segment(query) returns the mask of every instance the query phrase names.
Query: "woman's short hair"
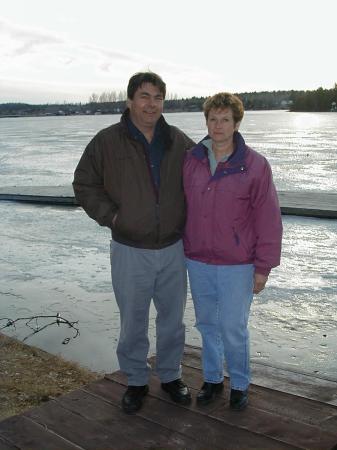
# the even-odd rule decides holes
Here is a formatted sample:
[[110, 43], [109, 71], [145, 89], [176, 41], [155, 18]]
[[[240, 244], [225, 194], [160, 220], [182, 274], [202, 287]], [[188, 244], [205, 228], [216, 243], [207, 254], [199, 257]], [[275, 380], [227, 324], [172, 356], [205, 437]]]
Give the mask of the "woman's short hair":
[[157, 87], [165, 99], [166, 91], [166, 85], [160, 76], [153, 72], [148, 72], [139, 72], [135, 74], [130, 78], [127, 89], [127, 95], [128, 99], [132, 100], [136, 91], [140, 87], [145, 83], [150, 83]]
[[241, 121], [243, 117], [244, 113], [244, 107], [242, 102], [240, 98], [233, 94], [225, 92], [220, 92], [206, 99], [203, 105], [203, 111], [207, 121], [208, 115], [211, 109], [225, 109], [230, 108], [232, 111], [235, 124], [236, 123]]

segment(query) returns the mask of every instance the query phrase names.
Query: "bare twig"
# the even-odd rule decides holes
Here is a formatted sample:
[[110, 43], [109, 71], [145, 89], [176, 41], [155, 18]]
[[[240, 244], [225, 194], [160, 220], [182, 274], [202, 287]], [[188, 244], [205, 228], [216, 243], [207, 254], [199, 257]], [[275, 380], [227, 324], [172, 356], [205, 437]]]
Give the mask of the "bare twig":
[[[77, 327], [78, 321], [70, 321], [60, 315], [60, 312], [55, 315], [37, 315], [29, 317], [21, 317], [14, 319], [3, 317], [5, 318], [0, 318], [0, 325], [2, 322], [6, 322], [4, 326], [0, 326], [0, 331], [6, 328], [11, 327], [16, 328], [16, 322], [26, 321], [25, 325], [33, 331], [25, 337], [23, 341], [53, 325], [66, 325], [74, 330], [74, 334], [71, 338], [69, 337], [65, 338], [62, 342], [64, 344], [69, 344], [70, 340], [75, 338], [80, 335], [79, 328]], [[44, 319], [55, 319], [50, 322], [41, 326], [41, 321]], [[35, 323], [31, 322], [35, 321]]]

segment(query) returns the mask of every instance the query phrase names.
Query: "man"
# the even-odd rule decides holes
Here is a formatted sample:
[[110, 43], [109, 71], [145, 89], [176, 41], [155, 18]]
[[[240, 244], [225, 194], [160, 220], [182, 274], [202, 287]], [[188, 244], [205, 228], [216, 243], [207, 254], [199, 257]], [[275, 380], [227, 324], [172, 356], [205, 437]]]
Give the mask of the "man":
[[122, 399], [122, 407], [126, 413], [132, 414], [141, 408], [143, 399], [148, 392], [148, 382], [150, 370], [147, 360], [149, 346], [148, 333], [149, 309], [152, 298], [157, 311], [156, 324], [156, 372], [160, 379], [162, 388], [168, 393], [173, 401], [188, 405], [191, 400], [190, 392], [181, 379], [181, 361], [183, 353], [185, 334], [183, 319], [186, 300], [186, 269], [181, 237], [185, 219], [185, 208], [182, 181], [182, 168], [185, 151], [195, 144], [178, 128], [168, 125], [162, 116], [166, 85], [157, 74], [150, 72], [136, 73], [129, 81], [127, 107], [119, 123], [100, 131], [88, 145], [76, 169], [73, 186], [76, 198], [88, 215], [102, 225], [112, 229], [111, 252], [111, 269], [113, 289], [120, 312], [121, 329], [117, 352], [120, 368], [127, 375], [128, 387]]

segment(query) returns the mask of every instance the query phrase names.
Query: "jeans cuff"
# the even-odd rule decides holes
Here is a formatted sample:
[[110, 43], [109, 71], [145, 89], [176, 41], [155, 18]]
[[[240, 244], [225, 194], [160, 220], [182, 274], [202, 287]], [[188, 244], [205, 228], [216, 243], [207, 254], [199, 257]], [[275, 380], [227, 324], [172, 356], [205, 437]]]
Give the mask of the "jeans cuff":
[[245, 387], [234, 385], [230, 385], [230, 388], [236, 390], [240, 391], [244, 391], [248, 390], [249, 386], [249, 385]]
[[215, 384], [221, 383], [223, 382], [223, 378], [216, 379], [207, 377], [205, 377], [204, 380], [205, 382]]

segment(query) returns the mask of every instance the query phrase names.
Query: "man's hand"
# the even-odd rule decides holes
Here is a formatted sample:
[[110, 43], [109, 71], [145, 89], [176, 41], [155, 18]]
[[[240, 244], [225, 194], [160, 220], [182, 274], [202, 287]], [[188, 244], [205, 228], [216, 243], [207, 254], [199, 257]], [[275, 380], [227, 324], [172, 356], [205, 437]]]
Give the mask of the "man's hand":
[[268, 279], [268, 276], [257, 273], [255, 273], [254, 276], [254, 286], [253, 290], [254, 294], [259, 294], [265, 287], [266, 283]]

